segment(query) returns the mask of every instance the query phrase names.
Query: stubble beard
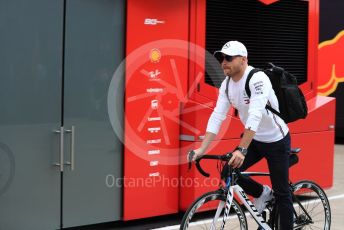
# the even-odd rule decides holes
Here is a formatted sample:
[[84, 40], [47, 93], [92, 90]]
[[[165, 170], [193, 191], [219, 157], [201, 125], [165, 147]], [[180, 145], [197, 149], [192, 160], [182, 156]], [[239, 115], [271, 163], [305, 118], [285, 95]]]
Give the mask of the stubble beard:
[[225, 75], [228, 76], [234, 76], [238, 74], [239, 72], [240, 74], [240, 69], [238, 68], [233, 68], [233, 67], [230, 69], [223, 69]]

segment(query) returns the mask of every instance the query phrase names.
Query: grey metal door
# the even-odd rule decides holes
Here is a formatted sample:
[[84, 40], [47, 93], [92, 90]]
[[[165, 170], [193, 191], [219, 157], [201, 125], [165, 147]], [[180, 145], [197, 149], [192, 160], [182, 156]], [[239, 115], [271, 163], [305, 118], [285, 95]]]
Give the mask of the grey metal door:
[[[114, 181], [122, 176], [122, 145], [111, 126], [109, 119], [107, 105], [108, 88], [114, 72], [124, 57], [124, 1], [114, 0], [95, 1], [91, 0], [56, 1], [36, 0], [32, 1], [18, 0], [0, 1], [0, 229], [12, 230], [23, 229], [58, 229], [62, 226], [67, 227], [119, 220], [121, 216], [121, 188]], [[123, 116], [123, 106], [119, 106], [117, 116]], [[63, 18], [66, 14], [65, 25]]]
[[[113, 0], [96, 1], [92, 0], [74, 0], [67, 1], [66, 12], [66, 26], [64, 92], [64, 120], [63, 124], [65, 131], [65, 161], [73, 163], [65, 165], [63, 181], [63, 219], [64, 227], [69, 227], [117, 220], [121, 219], [122, 201], [121, 188], [113, 181], [122, 176], [122, 145], [111, 126], [108, 113], [107, 102], [109, 86], [114, 73], [124, 55], [124, 18], [125, 10], [123, 1]], [[123, 114], [123, 106], [117, 108], [120, 116]]]
[[63, 1], [55, 1], [37, 0], [33, 1], [19, 0], [11, 0], [9, 1], [0, 1], [0, 229], [8, 230], [29, 229], [43, 230], [60, 228], [60, 170], [54, 164], [59, 162], [59, 136], [53, 131], [60, 128], [61, 114], [61, 97], [62, 27]]

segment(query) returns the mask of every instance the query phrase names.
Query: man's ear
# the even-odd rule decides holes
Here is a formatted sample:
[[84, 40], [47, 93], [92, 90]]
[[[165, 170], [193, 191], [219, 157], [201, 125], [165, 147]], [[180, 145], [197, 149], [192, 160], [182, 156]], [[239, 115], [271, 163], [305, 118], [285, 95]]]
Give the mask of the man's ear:
[[243, 57], [242, 60], [242, 64], [247, 64], [248, 62], [248, 61], [247, 57]]

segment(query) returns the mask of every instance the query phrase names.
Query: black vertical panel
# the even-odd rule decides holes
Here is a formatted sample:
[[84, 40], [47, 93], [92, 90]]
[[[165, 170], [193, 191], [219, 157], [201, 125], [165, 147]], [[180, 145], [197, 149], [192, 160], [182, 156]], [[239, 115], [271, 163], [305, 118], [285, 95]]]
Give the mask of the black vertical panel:
[[[344, 4], [344, 0], [330, 0], [332, 1], [324, 0], [320, 0], [320, 23], [319, 42], [321, 42], [332, 39], [341, 31], [344, 30], [344, 22], [343, 18]], [[344, 100], [344, 83], [339, 83], [337, 87], [336, 91], [329, 95], [336, 98], [336, 142], [344, 143], [344, 106], [343, 108]]]
[[[277, 65], [281, 66], [296, 76], [299, 84], [307, 81], [307, 62], [308, 40], [308, 2], [297, 0], [282, 0], [270, 5], [266, 5], [256, 0], [207, 0], [206, 7], [206, 49], [211, 53], [220, 49], [227, 41], [236, 40], [243, 42], [248, 50], [248, 54], [249, 64], [255, 67], [263, 68], [266, 62], [272, 62]], [[219, 86], [225, 76], [214, 75], [210, 68], [211, 62], [207, 60], [206, 65], [206, 69], [207, 73], [205, 81], [210, 85]]]
[[319, 0], [320, 4], [320, 21], [319, 42], [332, 39], [341, 31], [344, 30], [344, 22], [343, 17], [344, 5], [344, 1], [342, 0]]

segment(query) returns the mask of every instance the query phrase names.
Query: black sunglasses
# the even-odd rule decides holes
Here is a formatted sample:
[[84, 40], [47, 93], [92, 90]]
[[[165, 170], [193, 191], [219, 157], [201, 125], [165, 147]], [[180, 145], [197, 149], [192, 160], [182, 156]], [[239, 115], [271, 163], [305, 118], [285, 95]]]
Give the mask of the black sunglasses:
[[215, 55], [215, 57], [221, 65], [221, 63], [222, 63], [224, 59], [228, 62], [232, 62], [233, 61], [235, 57], [239, 57], [240, 55], [233, 56], [227, 55], [220, 53], [222, 54]]

